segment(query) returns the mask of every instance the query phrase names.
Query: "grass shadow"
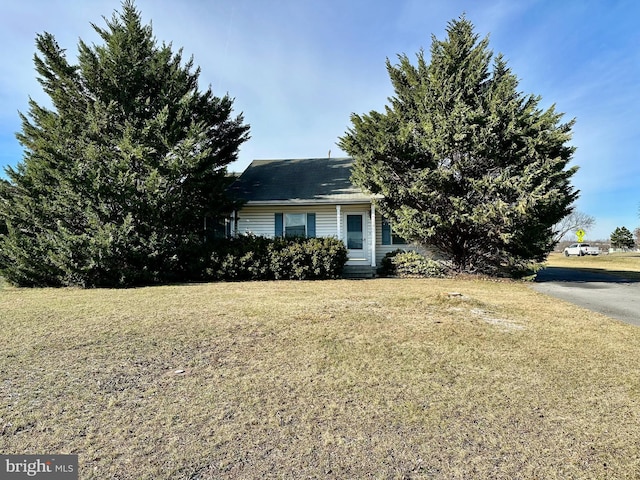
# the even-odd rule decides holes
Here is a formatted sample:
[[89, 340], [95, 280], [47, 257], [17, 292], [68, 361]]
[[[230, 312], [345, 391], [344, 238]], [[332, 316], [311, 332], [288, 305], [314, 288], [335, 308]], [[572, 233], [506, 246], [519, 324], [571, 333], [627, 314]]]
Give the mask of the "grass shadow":
[[597, 282], [606, 283], [635, 283], [640, 282], [640, 272], [634, 271], [612, 270], [601, 268], [587, 268], [557, 267], [546, 267], [540, 270], [536, 276], [535, 282], [539, 283], [550, 282], [562, 282], [585, 283]]

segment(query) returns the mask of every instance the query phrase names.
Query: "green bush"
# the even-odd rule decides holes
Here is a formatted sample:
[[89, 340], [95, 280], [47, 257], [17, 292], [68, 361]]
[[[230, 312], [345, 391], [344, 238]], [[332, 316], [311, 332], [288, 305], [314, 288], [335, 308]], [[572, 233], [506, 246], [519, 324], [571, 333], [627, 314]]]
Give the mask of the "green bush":
[[270, 249], [269, 259], [271, 272], [276, 280], [282, 280], [296, 278], [293, 272], [294, 268], [298, 271], [298, 279], [301, 275], [303, 268], [301, 264], [303, 259], [300, 254], [298, 240], [295, 240], [283, 245], [282, 242], [276, 241]]
[[272, 242], [268, 239], [253, 235], [245, 235], [227, 239], [216, 239], [212, 248], [213, 252], [210, 256], [209, 263], [205, 268], [205, 279], [210, 280], [240, 281], [268, 279], [270, 271], [269, 264], [269, 254]]
[[285, 279], [309, 280], [339, 278], [347, 259], [347, 252], [344, 243], [334, 238], [286, 238], [278, 238], [272, 239], [250, 235], [245, 235], [234, 238], [218, 240], [206, 269], [206, 278], [210, 280], [222, 280], [229, 281]]
[[397, 249], [388, 253], [382, 258], [380, 267], [378, 268], [377, 273], [381, 276], [385, 277], [390, 276], [395, 276], [397, 272], [396, 265], [395, 267], [394, 259], [397, 255], [406, 252], [401, 249]]
[[338, 278], [341, 274], [344, 267], [348, 259], [347, 250], [343, 242], [335, 238], [327, 237], [326, 238], [316, 239], [307, 243], [307, 247], [311, 258], [312, 271], [316, 278]]
[[395, 250], [389, 253], [382, 259], [381, 266], [379, 273], [386, 276], [411, 277], [441, 277], [445, 276], [447, 269], [443, 264], [435, 260], [426, 257], [416, 252], [412, 251]]

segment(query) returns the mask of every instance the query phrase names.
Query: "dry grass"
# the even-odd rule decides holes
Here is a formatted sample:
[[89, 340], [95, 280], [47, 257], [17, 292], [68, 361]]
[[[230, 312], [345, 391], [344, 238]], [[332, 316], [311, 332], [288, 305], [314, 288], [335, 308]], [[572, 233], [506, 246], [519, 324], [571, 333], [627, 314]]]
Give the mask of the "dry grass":
[[640, 253], [636, 252], [629, 252], [627, 253], [620, 253], [606, 254], [595, 256], [586, 256], [580, 257], [574, 256], [566, 258], [563, 254], [553, 253], [548, 258], [547, 265], [554, 267], [563, 267], [585, 269], [598, 272], [606, 272], [612, 274], [640, 280]]
[[638, 478], [640, 474], [640, 330], [538, 294], [524, 284], [466, 280], [383, 280], [365, 281], [291, 282], [216, 284], [119, 290], [0, 289], [0, 396], [0, 450], [4, 453], [78, 453], [81, 479], [389, 478], [442, 479], [484, 478], [499, 479]]

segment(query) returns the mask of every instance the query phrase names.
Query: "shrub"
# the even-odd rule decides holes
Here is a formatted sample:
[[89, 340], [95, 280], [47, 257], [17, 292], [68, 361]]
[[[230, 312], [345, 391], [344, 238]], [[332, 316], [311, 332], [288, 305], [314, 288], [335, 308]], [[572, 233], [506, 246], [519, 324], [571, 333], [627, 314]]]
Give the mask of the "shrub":
[[397, 272], [396, 267], [394, 263], [394, 257], [400, 254], [406, 252], [401, 249], [397, 249], [388, 253], [382, 258], [381, 262], [381, 266], [378, 268], [377, 273], [382, 276], [395, 276]]
[[244, 235], [235, 238], [217, 240], [209, 264], [206, 268], [206, 277], [210, 280], [224, 280], [228, 281], [284, 279], [309, 280], [338, 278], [347, 260], [347, 252], [344, 243], [334, 238], [284, 238], [269, 239], [252, 235]]
[[[270, 264], [271, 272], [276, 280], [293, 279], [291, 278], [304, 279], [304, 275], [303, 258], [300, 251], [298, 240], [283, 245], [279, 245], [280, 242], [275, 242], [270, 251]], [[298, 272], [294, 275], [294, 269]]]
[[205, 279], [210, 280], [241, 281], [246, 280], [261, 280], [268, 279], [270, 271], [268, 258], [271, 242], [266, 238], [253, 235], [244, 235], [234, 238], [214, 240], [209, 262], [205, 269]]
[[339, 278], [347, 258], [347, 252], [344, 243], [334, 238], [313, 238], [289, 240], [283, 248], [278, 248], [278, 242], [273, 246], [271, 258], [271, 269], [275, 279], [284, 279], [309, 280]]
[[343, 242], [335, 238], [329, 237], [314, 240], [306, 243], [311, 258], [312, 272], [318, 278], [338, 278], [341, 274], [344, 267], [348, 259], [347, 250]]
[[396, 250], [385, 255], [381, 263], [381, 273], [388, 276], [409, 277], [444, 277], [447, 269], [442, 263], [422, 255], [413, 251], [406, 252], [401, 250]]

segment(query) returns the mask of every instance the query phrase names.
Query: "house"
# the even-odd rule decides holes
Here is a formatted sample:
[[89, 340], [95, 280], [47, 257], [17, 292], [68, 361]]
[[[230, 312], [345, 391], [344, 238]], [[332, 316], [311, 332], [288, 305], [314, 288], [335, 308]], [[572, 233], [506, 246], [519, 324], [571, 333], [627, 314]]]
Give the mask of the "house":
[[315, 159], [254, 160], [230, 188], [232, 195], [244, 202], [240, 210], [232, 213], [231, 222], [231, 234], [252, 234], [269, 237], [279, 236], [336, 237], [343, 240], [348, 250], [347, 269], [372, 274], [386, 253], [399, 248], [410, 248], [403, 239], [393, 233], [391, 226], [377, 211], [371, 197], [352, 184], [350, 179], [353, 162], [352, 158], [313, 158]]

